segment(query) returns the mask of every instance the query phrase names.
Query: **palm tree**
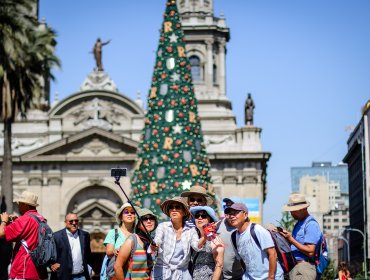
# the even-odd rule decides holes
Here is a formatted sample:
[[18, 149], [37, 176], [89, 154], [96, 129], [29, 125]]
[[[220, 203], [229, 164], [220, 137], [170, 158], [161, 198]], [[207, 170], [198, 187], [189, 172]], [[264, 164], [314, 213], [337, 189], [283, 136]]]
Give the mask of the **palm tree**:
[[4, 127], [4, 149], [1, 178], [1, 193], [5, 198], [8, 212], [13, 212], [12, 161], [11, 141], [12, 137], [12, 124], [18, 115], [25, 116], [27, 109], [38, 106], [37, 102], [42, 90], [42, 77], [48, 77], [53, 78], [49, 70], [54, 66], [59, 66], [59, 60], [54, 54], [54, 49], [56, 44], [55, 37], [55, 32], [44, 24], [40, 24], [32, 13], [32, 9], [35, 4], [35, 0], [0, 0], [0, 86], [1, 92], [0, 103], [1, 117]]

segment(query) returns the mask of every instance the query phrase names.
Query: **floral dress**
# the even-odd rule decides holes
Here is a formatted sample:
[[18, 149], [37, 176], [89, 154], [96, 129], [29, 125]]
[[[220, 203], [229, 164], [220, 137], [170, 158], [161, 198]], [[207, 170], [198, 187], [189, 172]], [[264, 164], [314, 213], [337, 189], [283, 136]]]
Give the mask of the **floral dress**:
[[[211, 280], [215, 269], [215, 263], [214, 258], [212, 253], [211, 242], [212, 241], [207, 241], [204, 247], [197, 253], [198, 252], [193, 252], [193, 254], [192, 258], [194, 262], [193, 279], [194, 280]], [[195, 257], [195, 262], [194, 260]]]

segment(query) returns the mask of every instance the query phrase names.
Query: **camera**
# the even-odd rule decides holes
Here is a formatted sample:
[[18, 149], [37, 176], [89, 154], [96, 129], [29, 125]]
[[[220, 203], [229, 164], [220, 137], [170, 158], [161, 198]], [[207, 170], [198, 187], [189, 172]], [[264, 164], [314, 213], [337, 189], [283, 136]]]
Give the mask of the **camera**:
[[111, 168], [111, 176], [114, 177], [122, 177], [127, 176], [127, 168]]

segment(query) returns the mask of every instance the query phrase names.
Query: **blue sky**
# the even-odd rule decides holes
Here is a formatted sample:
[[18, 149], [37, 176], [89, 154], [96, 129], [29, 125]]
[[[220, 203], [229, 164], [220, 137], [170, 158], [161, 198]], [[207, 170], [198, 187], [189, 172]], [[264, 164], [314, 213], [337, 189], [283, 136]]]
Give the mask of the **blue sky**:
[[[243, 126], [244, 104], [247, 93], [251, 93], [256, 105], [255, 112], [255, 125], [262, 128], [262, 141], [264, 150], [272, 153], [268, 168], [268, 193], [264, 208], [264, 223], [273, 222], [281, 217], [281, 206], [285, 203], [290, 192], [290, 166], [310, 166], [312, 161], [331, 161], [335, 164], [341, 161], [346, 154], [348, 134], [346, 127], [357, 124], [361, 117], [361, 108], [369, 98], [370, 82], [370, 1], [366, 0], [345, 1], [341, 0], [214, 0], [215, 16], [223, 12], [231, 32], [231, 39], [227, 46], [227, 95], [233, 104], [233, 110], [237, 117], [238, 126]], [[122, 93], [134, 99], [138, 89], [145, 100], [149, 88], [166, 0], [145, 0], [137, 1], [121, 0], [101, 1], [97, 0], [61, 1], [40, 0], [40, 18], [44, 18], [58, 33], [57, 54], [62, 62], [62, 69], [55, 72], [56, 81], [52, 86], [52, 93], [58, 92], [60, 99], [77, 92], [87, 74], [93, 70], [94, 60], [90, 52], [97, 37], [113, 40], [103, 49], [103, 65]]]

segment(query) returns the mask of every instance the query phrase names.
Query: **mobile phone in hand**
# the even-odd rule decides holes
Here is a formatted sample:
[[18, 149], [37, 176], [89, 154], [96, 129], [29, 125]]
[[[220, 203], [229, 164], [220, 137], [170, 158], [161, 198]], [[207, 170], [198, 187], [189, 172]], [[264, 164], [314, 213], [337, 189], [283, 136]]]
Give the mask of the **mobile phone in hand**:
[[285, 230], [281, 227], [277, 227], [277, 229], [279, 232], [283, 232]]

